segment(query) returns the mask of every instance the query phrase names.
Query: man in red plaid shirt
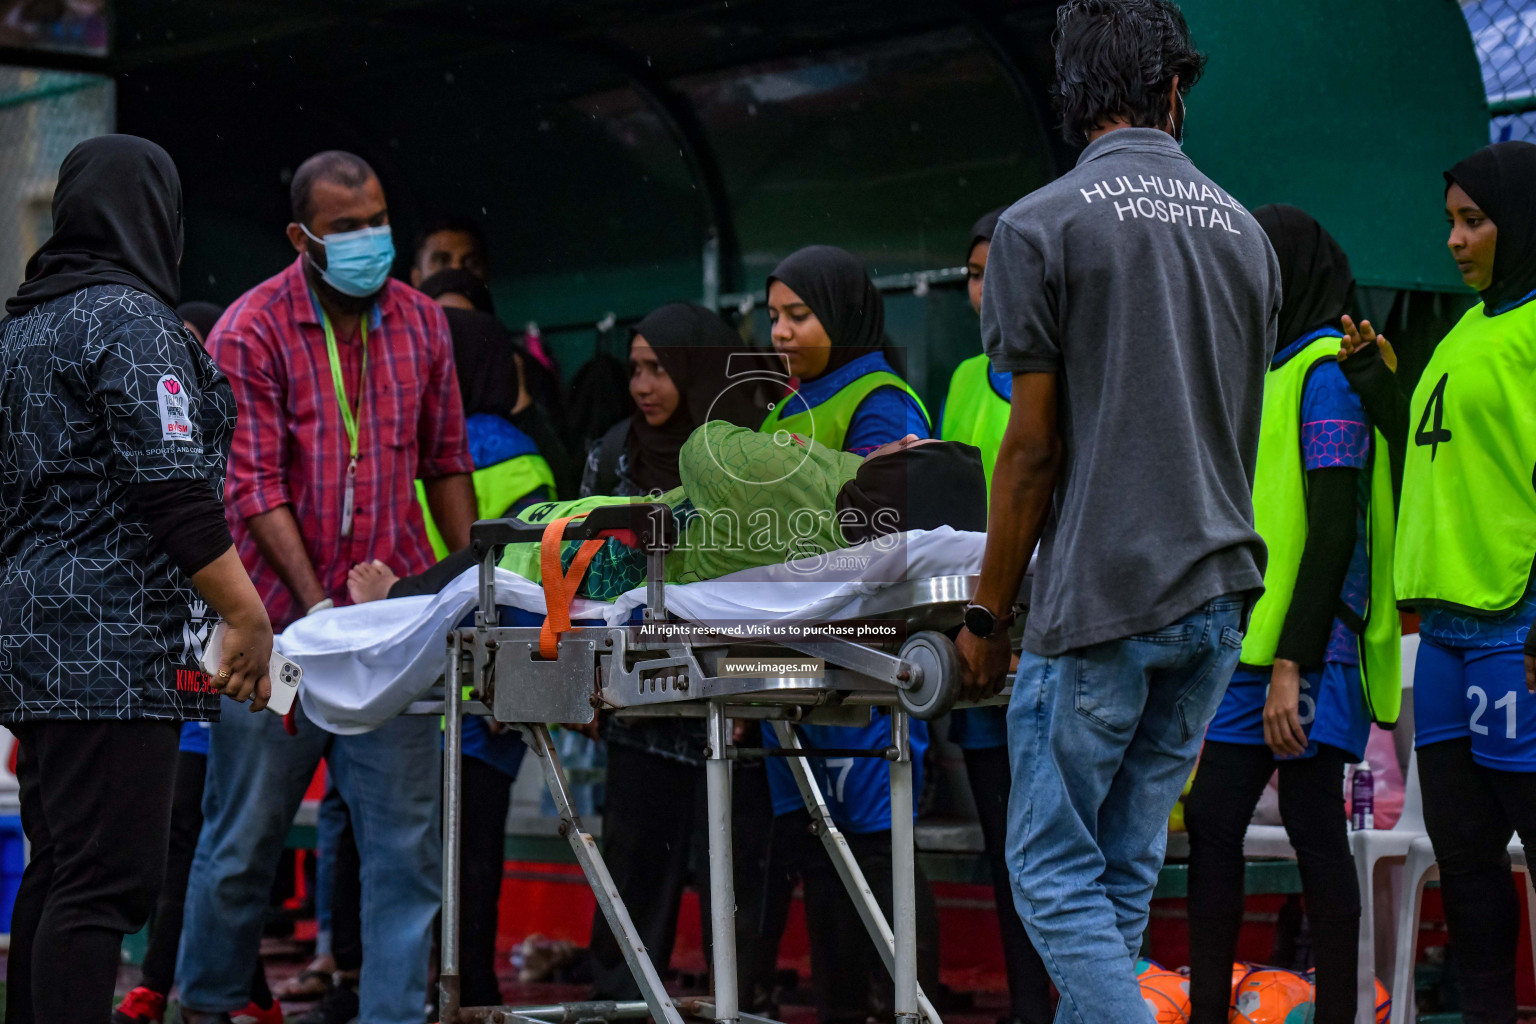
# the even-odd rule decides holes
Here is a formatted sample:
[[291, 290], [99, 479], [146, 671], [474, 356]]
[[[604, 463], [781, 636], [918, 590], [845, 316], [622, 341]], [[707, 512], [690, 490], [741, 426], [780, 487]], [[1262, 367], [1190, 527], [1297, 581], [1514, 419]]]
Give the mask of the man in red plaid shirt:
[[[210, 336], [210, 350], [235, 389], [239, 420], [229, 464], [226, 501], [236, 543], [277, 627], [346, 599], [346, 575], [351, 566], [377, 558], [402, 576], [420, 572], [434, 563], [413, 481], [421, 479], [432, 513], [451, 549], [466, 546], [475, 505], [465, 427], [446, 318], [435, 302], [387, 276], [394, 257], [384, 193], [375, 173], [357, 156], [332, 150], [312, 157], [297, 169], [291, 188], [294, 221], [286, 230], [299, 259], [231, 305]], [[231, 703], [212, 732], [207, 767], [205, 818], [188, 889], [182, 949], [177, 974], [185, 1020], [219, 1022], [246, 1005], [270, 886], [289, 826], [318, 763], [324, 756], [350, 811], [362, 861], [363, 945], [368, 950], [359, 985], [361, 1019], [380, 1024], [419, 1024], [428, 997], [427, 960], [440, 889], [440, 724], [431, 717], [401, 717], [370, 733], [335, 737], [306, 720], [300, 699], [293, 737], [276, 716], [242, 714]]]

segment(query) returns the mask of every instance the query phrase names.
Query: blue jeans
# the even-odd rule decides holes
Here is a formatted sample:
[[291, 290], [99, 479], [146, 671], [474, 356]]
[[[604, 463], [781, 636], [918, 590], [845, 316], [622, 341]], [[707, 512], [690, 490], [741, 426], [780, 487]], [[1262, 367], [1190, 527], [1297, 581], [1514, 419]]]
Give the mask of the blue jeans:
[[1128, 1024], [1152, 1021], [1133, 970], [1166, 847], [1167, 818], [1195, 763], [1206, 726], [1215, 713], [1240, 656], [1243, 598], [1227, 595], [1162, 629], [1073, 651], [1057, 657], [1022, 656], [1008, 712], [1012, 788], [1008, 812], [1007, 860], [1018, 911], [1061, 996], [1056, 1015], [1057, 1024]]
[[309, 781], [323, 756], [350, 811], [362, 864], [362, 937], [366, 953], [359, 986], [362, 1024], [421, 1024], [428, 993], [428, 960], [441, 884], [441, 760], [439, 719], [430, 716], [398, 717], [369, 733], [335, 737], [314, 725], [297, 709], [298, 736], [289, 737], [276, 714], [254, 713], [226, 698], [211, 737], [203, 808], [205, 819], [189, 881], [177, 975], [183, 1005], [207, 1012], [226, 1012], [247, 1005], [251, 967], [258, 957], [262, 919], [280, 851]]

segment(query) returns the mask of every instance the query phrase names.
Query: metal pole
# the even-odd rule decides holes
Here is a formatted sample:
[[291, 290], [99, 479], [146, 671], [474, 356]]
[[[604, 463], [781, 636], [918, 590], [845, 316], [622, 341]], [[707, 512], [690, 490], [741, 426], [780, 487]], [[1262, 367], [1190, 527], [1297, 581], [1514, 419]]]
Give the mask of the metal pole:
[[483, 629], [497, 626], [499, 619], [499, 614], [495, 599], [495, 577], [498, 553], [494, 548], [486, 552], [480, 567], [479, 584], [479, 604], [476, 614], [476, 626]]
[[647, 603], [642, 616], [647, 621], [662, 621], [666, 619], [665, 598], [665, 551], [658, 550], [647, 553]]
[[[785, 758], [825, 849], [831, 859], [887, 970], [895, 976], [896, 942], [890, 927], [867, 882], [845, 838], [835, 824], [815, 779], [810, 775], [803, 758]], [[772, 721], [772, 725], [783, 748], [799, 749], [802, 745], [787, 721]], [[923, 1017], [931, 1024], [942, 1024], [938, 1012], [918, 986], [917, 1001]], [[893, 866], [893, 884], [899, 885], [899, 876]]]
[[531, 749], [539, 760], [545, 783], [561, 817], [560, 834], [566, 838], [613, 933], [653, 1018], [660, 1024], [683, 1024], [682, 1019], [668, 994], [630, 917], [593, 837], [585, 831], [571, 799], [563, 768], [551, 739], [548, 726], [542, 723], [517, 723]]
[[915, 855], [913, 815], [913, 778], [908, 715], [899, 708], [893, 708], [891, 715], [892, 742], [898, 751], [898, 758], [889, 764], [890, 777], [894, 932], [895, 936], [895, 959], [893, 973], [895, 985], [895, 1013], [897, 1024], [916, 1024], [919, 1017], [916, 940]]
[[732, 839], [732, 802], [730, 764], [727, 757], [731, 736], [731, 723], [721, 703], [711, 702], [708, 708], [707, 731], [708, 758], [706, 768], [710, 858], [710, 884], [715, 1004], [715, 1021], [734, 1024], [739, 1014], [737, 951], [734, 931], [736, 915]]
[[720, 276], [721, 250], [720, 237], [717, 231], [712, 231], [704, 242], [702, 256], [702, 293], [701, 304], [710, 309], [718, 309], [720, 290]]
[[449, 634], [445, 679], [443, 765], [443, 806], [441, 942], [439, 982], [440, 1019], [448, 1024], [457, 1024], [460, 1005], [459, 948], [459, 924], [461, 820], [461, 777], [462, 759], [460, 654], [459, 633]]

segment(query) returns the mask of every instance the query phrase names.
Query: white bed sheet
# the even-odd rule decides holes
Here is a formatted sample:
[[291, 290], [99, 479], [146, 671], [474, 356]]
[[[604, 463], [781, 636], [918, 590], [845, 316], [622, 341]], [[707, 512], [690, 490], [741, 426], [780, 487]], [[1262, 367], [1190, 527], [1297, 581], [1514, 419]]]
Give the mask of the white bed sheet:
[[[276, 649], [299, 664], [305, 673], [299, 695], [306, 716], [323, 728], [340, 735], [368, 732], [406, 709], [442, 675], [447, 631], [478, 606], [478, 567], [465, 572], [437, 595], [402, 598], [328, 610], [300, 619], [276, 638]], [[833, 553], [830, 561], [809, 559], [746, 570], [716, 580], [667, 586], [668, 613], [696, 622], [858, 619], [867, 601], [896, 581], [978, 573], [986, 535], [943, 528], [876, 540]], [[610, 603], [578, 599], [572, 609], [572, 619], [599, 619], [609, 624], [623, 623], [646, 601], [643, 586]], [[505, 570], [497, 570], [497, 604], [542, 613], [546, 609], [542, 587]]]

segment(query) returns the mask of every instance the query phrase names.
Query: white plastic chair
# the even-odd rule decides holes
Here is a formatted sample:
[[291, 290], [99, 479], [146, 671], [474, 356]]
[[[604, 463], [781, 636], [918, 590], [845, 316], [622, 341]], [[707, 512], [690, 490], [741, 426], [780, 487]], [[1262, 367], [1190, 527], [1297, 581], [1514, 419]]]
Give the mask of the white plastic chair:
[[[1357, 986], [1357, 1024], [1376, 1024], [1376, 869], [1379, 864], [1405, 861], [1415, 840], [1426, 835], [1423, 817], [1422, 796], [1416, 764], [1416, 752], [1411, 752], [1405, 775], [1404, 803], [1401, 815], [1391, 830], [1366, 829], [1350, 832], [1350, 841], [1357, 872], [1361, 903], [1358, 949]], [[1417, 633], [1402, 637], [1403, 701], [1410, 702], [1420, 640]], [[1392, 990], [1394, 1020], [1396, 1020], [1397, 990]]]
[[[1420, 915], [1422, 891], [1426, 882], [1439, 877], [1431, 842], [1426, 835], [1412, 841], [1404, 866], [1403, 891], [1397, 922], [1396, 956], [1393, 974], [1391, 1024], [1403, 1024], [1413, 1006], [1414, 996], [1414, 960]], [[1529, 873], [1524, 849], [1517, 835], [1508, 848], [1513, 870]], [[1527, 925], [1532, 941], [1533, 963], [1536, 963], [1536, 913], [1527, 913]], [[1536, 910], [1528, 894], [1527, 903], [1529, 908]]]
[[[1376, 945], [1375, 924], [1377, 888], [1375, 881], [1376, 867], [1382, 863], [1408, 861], [1414, 842], [1427, 841], [1423, 818], [1422, 796], [1417, 769], [1417, 760], [1415, 751], [1410, 756], [1406, 777], [1403, 811], [1393, 828], [1388, 830], [1365, 829], [1350, 832], [1350, 840], [1357, 872], [1361, 901], [1357, 982], [1357, 1024], [1374, 1024], [1376, 1017]], [[1395, 986], [1392, 990], [1394, 1021], [1398, 996]]]

